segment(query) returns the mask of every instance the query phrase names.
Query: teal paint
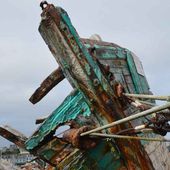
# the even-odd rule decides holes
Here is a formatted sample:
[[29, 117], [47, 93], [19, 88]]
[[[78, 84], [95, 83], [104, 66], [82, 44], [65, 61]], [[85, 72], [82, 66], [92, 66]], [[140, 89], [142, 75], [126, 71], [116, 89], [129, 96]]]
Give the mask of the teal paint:
[[52, 159], [52, 157], [56, 155], [56, 151], [54, 150], [49, 149], [47, 150], [46, 150], [42, 152], [41, 153], [41, 154], [44, 158], [48, 160]]
[[90, 66], [87, 64], [85, 64], [85, 68], [88, 75], [92, 74], [91, 73]]
[[122, 166], [122, 162], [119, 160], [115, 161], [110, 162], [110, 164], [104, 169], [107, 170], [119, 170]]
[[129, 72], [130, 70], [131, 75], [134, 85], [135, 89], [135, 93], [141, 93], [142, 91], [141, 87], [139, 86], [141, 86], [140, 83], [139, 75], [138, 75], [135, 64], [134, 62], [130, 51], [128, 51], [127, 54], [127, 61], [129, 68]]
[[103, 75], [98, 65], [93, 59], [92, 57], [87, 50], [87, 49], [82, 43], [75, 29], [72, 24], [68, 15], [63, 9], [61, 15], [61, 16], [63, 20], [68, 27], [75, 40], [77, 44], [81, 50], [81, 51], [84, 55], [84, 56], [87, 60], [88, 62], [91, 66], [99, 80], [104, 89], [105, 90], [110, 94], [112, 93], [113, 94], [112, 90], [106, 79]]
[[45, 137], [54, 130], [56, 129], [56, 127], [63, 123], [67, 122], [74, 119], [79, 115], [82, 114], [84, 117], [89, 116], [90, 116], [91, 112], [89, 107], [85, 101], [83, 96], [81, 92], [77, 91], [73, 92], [75, 93], [70, 94], [58, 108], [51, 114], [39, 128], [37, 132], [26, 142], [26, 147], [29, 151], [30, 150], [36, 147], [44, 138]]
[[[121, 158], [119, 153], [115, 147], [112, 142], [108, 142], [105, 140], [99, 143], [95, 148], [89, 151], [88, 151], [86, 156], [95, 163], [98, 168], [99, 166], [99, 169], [104, 170], [102, 169], [107, 169], [108, 167], [112, 169], [113, 170], [119, 169], [122, 164], [121, 163]], [[123, 163], [123, 160], [122, 161]]]
[[[125, 59], [127, 61], [127, 65], [132, 78], [135, 90], [135, 93], [148, 93], [149, 87], [148, 83], [147, 82], [146, 77], [139, 74], [138, 74], [135, 63], [134, 62], [131, 52], [129, 50], [119, 47], [104, 46], [96, 45], [95, 43], [94, 47], [96, 48], [97, 58], [99, 59], [103, 59], [110, 60], [114, 62], [115, 59]], [[121, 73], [117, 74], [117, 78], [120, 80], [123, 78], [119, 77], [123, 74], [122, 71], [117, 69], [116, 71], [118, 71]], [[91, 47], [90, 44], [86, 44], [86, 47], [90, 48]]]
[[126, 59], [126, 56], [123, 48], [117, 47], [103, 46], [95, 45], [94, 48], [95, 46], [96, 50], [100, 50], [101, 51], [97, 57], [100, 59], [115, 59], [117, 58], [122, 59]]

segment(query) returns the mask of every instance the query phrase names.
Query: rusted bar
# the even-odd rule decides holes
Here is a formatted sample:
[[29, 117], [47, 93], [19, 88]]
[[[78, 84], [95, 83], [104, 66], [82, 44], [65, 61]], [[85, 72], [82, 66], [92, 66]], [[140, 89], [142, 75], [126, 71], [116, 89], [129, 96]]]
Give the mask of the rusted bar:
[[30, 100], [31, 103], [35, 104], [41, 100], [52, 88], [58, 84], [65, 78], [60, 67], [58, 69], [53, 72], [42, 82], [40, 86], [34, 93], [29, 100]]
[[25, 149], [25, 143], [27, 139], [27, 137], [19, 132], [10, 127], [6, 125], [7, 126], [0, 126], [0, 135], [6, 139], [12, 142], [13, 143], [14, 143], [18, 146]]
[[119, 125], [119, 124], [128, 122], [132, 120], [137, 119], [141, 117], [149, 115], [154, 113], [157, 112], [164, 110], [170, 107], [170, 102], [167, 103], [161, 106], [157, 106], [142, 112], [138, 113], [134, 115], [129, 116], [125, 118], [119, 120], [103, 126], [86, 132], [81, 134], [81, 136], [89, 135], [90, 134], [101, 130], [110, 128], [114, 126]]
[[99, 137], [110, 138], [125, 139], [140, 140], [151, 141], [166, 142], [170, 142], [170, 140], [169, 140], [162, 138], [148, 138], [144, 137], [132, 136], [116, 135], [108, 134], [97, 133], [93, 133], [89, 135], [92, 136], [96, 136], [94, 137], [98, 136]]
[[160, 100], [166, 101], [170, 101], [170, 96], [164, 96], [152, 95], [138, 94], [132, 94], [124, 93], [123, 95], [127, 96], [128, 97], [140, 98], [147, 99]]

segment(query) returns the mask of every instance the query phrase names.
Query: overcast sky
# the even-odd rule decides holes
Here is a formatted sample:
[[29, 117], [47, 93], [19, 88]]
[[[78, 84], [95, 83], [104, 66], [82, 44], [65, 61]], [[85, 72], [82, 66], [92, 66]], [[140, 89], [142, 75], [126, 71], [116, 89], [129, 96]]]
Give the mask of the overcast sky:
[[[28, 100], [34, 91], [44, 79], [47, 76], [58, 66], [41, 37], [38, 31], [41, 10], [39, 6], [40, 1], [36, 0], [22, 1], [24, 0], [7, 0], [1, 2], [1, 6], [0, 15], [1, 19], [0, 30], [0, 124], [8, 124], [29, 136], [37, 128], [35, 125], [35, 119], [50, 113], [58, 106], [71, 90], [69, 83], [65, 80], [51, 91], [41, 102], [36, 105], [32, 105]], [[134, 0], [61, 0], [48, 0], [56, 5], [63, 7], [68, 13], [74, 25], [81, 37], [87, 38], [96, 33], [100, 35], [104, 41], [113, 42], [121, 46], [128, 48], [139, 56], [143, 64], [146, 75], [152, 91], [156, 94], [166, 95], [170, 94], [170, 21], [170, 0], [144, 0], [140, 1]], [[0, 138], [0, 146], [7, 144], [6, 140]]]

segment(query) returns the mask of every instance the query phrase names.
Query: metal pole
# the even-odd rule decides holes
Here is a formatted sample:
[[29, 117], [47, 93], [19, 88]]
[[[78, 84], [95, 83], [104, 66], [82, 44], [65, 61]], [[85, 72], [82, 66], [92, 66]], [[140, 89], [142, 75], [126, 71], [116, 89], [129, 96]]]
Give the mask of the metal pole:
[[149, 141], [153, 141], [166, 142], [170, 142], [170, 140], [165, 139], [161, 138], [163, 139], [159, 138], [148, 138], [144, 137], [132, 136], [116, 135], [108, 134], [97, 133], [93, 133], [89, 135], [91, 136], [95, 136], [109, 138], [125, 139], [142, 140]]
[[140, 98], [147, 99], [160, 100], [166, 101], [170, 101], [170, 96], [162, 96], [152, 95], [138, 94], [132, 94], [124, 93], [123, 95], [127, 96], [128, 97]]
[[110, 128], [114, 126], [119, 125], [119, 124], [128, 122], [132, 120], [137, 119], [141, 117], [149, 115], [154, 113], [157, 112], [161, 111], [170, 107], [170, 102], [167, 103], [161, 106], [157, 106], [142, 112], [138, 113], [134, 115], [129, 116], [125, 118], [119, 120], [103, 126], [101, 127], [99, 127], [95, 129], [82, 133], [80, 136], [83, 136], [88, 135], [95, 132], [100, 131], [104, 129]]

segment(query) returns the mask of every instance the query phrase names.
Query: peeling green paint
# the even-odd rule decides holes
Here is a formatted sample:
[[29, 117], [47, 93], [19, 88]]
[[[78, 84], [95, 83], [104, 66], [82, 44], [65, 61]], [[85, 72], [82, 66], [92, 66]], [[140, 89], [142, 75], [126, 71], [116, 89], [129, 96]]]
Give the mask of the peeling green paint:
[[68, 15], [63, 9], [61, 15], [61, 16], [66, 25], [67, 25], [70, 32], [73, 36], [77, 44], [81, 50], [81, 51], [86, 59], [87, 59], [88, 62], [91, 66], [99, 80], [105, 91], [106, 90], [110, 95], [110, 91], [112, 91], [112, 90], [107, 81], [103, 75], [98, 65], [93, 59], [92, 57], [87, 50], [87, 48], [82, 44], [78, 35], [75, 29], [72, 24]]
[[64, 101], [48, 118], [39, 128], [37, 132], [26, 142], [26, 147], [29, 151], [30, 150], [34, 148], [51, 132], [56, 129], [56, 127], [63, 123], [74, 119], [79, 115], [81, 114], [86, 117], [86, 116], [90, 116], [91, 112], [89, 107], [85, 101], [83, 96], [80, 91], [75, 91], [67, 97]]

